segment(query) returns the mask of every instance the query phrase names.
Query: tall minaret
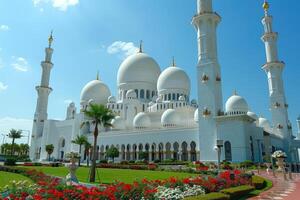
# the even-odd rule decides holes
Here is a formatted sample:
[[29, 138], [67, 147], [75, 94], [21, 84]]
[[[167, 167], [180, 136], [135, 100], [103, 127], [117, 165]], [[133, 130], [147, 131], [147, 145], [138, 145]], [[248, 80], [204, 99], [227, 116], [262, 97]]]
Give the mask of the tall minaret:
[[221, 114], [223, 109], [222, 100], [221, 75], [217, 52], [217, 45], [216, 32], [217, 26], [221, 20], [221, 17], [213, 11], [212, 4], [212, 0], [197, 0], [198, 7], [197, 14], [193, 17], [192, 22], [197, 31], [198, 37], [198, 63], [197, 68], [198, 78], [198, 98], [199, 106], [198, 110], [199, 114], [199, 121], [200, 159], [204, 161], [217, 161], [217, 154], [214, 148], [216, 144], [217, 136], [215, 117]]
[[32, 132], [31, 153], [30, 157], [36, 159], [37, 149], [39, 149], [41, 144], [41, 138], [43, 134], [44, 122], [48, 117], [47, 109], [48, 107], [48, 99], [50, 92], [51, 94], [52, 89], [53, 88], [49, 87], [50, 73], [53, 66], [53, 63], [51, 62], [53, 50], [51, 47], [53, 40], [52, 31], [51, 33], [48, 40], [48, 42], [49, 46], [45, 49], [45, 60], [41, 62], [42, 72], [41, 82], [39, 86], [36, 86], [36, 88], [38, 96], [35, 114], [34, 117], [33, 128]]
[[[285, 140], [290, 140], [291, 136], [291, 126], [289, 125], [288, 114], [287, 110], [288, 106], [285, 95], [283, 82], [282, 77], [283, 70], [285, 65], [283, 61], [279, 61], [278, 56], [277, 44], [278, 34], [277, 32], [273, 32], [272, 27], [272, 16], [270, 16], [268, 12], [269, 8], [269, 4], [266, 0], [263, 5], [264, 11], [265, 11], [265, 15], [262, 20], [262, 23], [264, 27], [264, 34], [262, 37], [262, 39], [265, 44], [267, 63], [261, 68], [266, 72], [268, 80], [269, 89], [270, 105], [270, 109], [272, 116], [273, 128], [277, 130], [278, 134], [282, 136]], [[286, 146], [286, 150], [288, 150]]]

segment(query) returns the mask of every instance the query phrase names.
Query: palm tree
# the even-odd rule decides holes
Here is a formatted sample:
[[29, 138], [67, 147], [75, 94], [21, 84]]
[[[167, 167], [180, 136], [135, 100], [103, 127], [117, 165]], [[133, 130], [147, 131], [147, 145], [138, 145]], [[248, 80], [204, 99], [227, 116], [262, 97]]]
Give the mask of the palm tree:
[[84, 111], [85, 114], [87, 118], [91, 121], [94, 126], [95, 124], [94, 134], [94, 138], [93, 153], [91, 169], [90, 178], [90, 182], [95, 182], [96, 164], [97, 143], [97, 139], [99, 132], [98, 126], [102, 127], [101, 126], [105, 128], [112, 127], [111, 121], [114, 117], [114, 115], [112, 111], [105, 106], [100, 104], [90, 104], [87, 110]]
[[11, 129], [9, 133], [8, 137], [12, 139], [12, 146], [11, 155], [14, 155], [14, 149], [15, 139], [18, 139], [22, 137], [22, 132], [21, 130]]
[[86, 156], [87, 154], [87, 160], [86, 158], [87, 162], [87, 166], [89, 166], [89, 150], [91, 149], [92, 145], [87, 141], [84, 145], [85, 151]]
[[82, 145], [84, 145], [88, 141], [86, 136], [82, 135], [77, 135], [75, 139], [75, 140], [70, 141], [75, 144], [79, 145], [79, 153], [78, 166], [80, 166], [81, 156], [81, 149]]
[[50, 156], [53, 152], [54, 151], [54, 147], [53, 144], [48, 144], [50, 145], [46, 145], [45, 148], [45, 149], [48, 154], [48, 160], [50, 163]]
[[23, 155], [28, 155], [29, 149], [29, 145], [27, 144], [21, 144], [19, 145], [20, 149], [20, 154]]

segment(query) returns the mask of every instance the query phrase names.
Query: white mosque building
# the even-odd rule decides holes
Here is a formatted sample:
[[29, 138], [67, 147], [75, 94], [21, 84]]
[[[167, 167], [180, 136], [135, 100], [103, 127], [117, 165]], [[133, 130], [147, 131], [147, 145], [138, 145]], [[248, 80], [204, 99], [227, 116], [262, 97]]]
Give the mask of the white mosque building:
[[[300, 141], [293, 136], [291, 123], [288, 118], [288, 106], [285, 96], [282, 77], [284, 63], [279, 60], [277, 52], [277, 40], [278, 34], [272, 30], [272, 16], [268, 14], [269, 4], [265, 1], [264, 6], [265, 14], [262, 20], [264, 31], [262, 39], [265, 44], [267, 61], [262, 68], [266, 72], [269, 88], [270, 109], [272, 116], [272, 120], [261, 118], [249, 109], [247, 101], [242, 97], [235, 93], [226, 101], [224, 109], [222, 94], [222, 79], [217, 50], [216, 29], [222, 18], [212, 9], [212, 0], [197, 0], [198, 7], [197, 13], [192, 19], [192, 23], [195, 27], [197, 32], [198, 56], [198, 64], [195, 69], [198, 75], [198, 100], [190, 100], [190, 79], [186, 72], [173, 62], [171, 66], [162, 71], [157, 61], [144, 52], [141, 45], [139, 52], [126, 58], [119, 67], [117, 79], [118, 90], [116, 96], [112, 95], [110, 89], [99, 77], [86, 84], [82, 89], [79, 110], [73, 102], [68, 106], [65, 120], [52, 120], [47, 118], [48, 97], [52, 90], [49, 84], [51, 70], [53, 66], [51, 59], [53, 51], [51, 46], [53, 38], [49, 37], [49, 46], [46, 50], [46, 57], [42, 64], [42, 78], [40, 86], [36, 87], [38, 97], [32, 133], [30, 156], [32, 160], [44, 160], [48, 157], [44, 147], [49, 144], [54, 144], [54, 151], [52, 155], [54, 159], [64, 159], [67, 152], [78, 151], [78, 146], [70, 142], [78, 135], [86, 135], [92, 144], [94, 126], [90, 124], [81, 127], [82, 122], [86, 120], [84, 113], [91, 103], [103, 104], [115, 112], [116, 116], [112, 121], [113, 128], [106, 130], [101, 128], [98, 139], [97, 160], [105, 159], [107, 149], [113, 146], [119, 149], [120, 153], [118, 160], [139, 160], [139, 152], [145, 152], [149, 161], [171, 159], [187, 161], [216, 161], [218, 157], [216, 145], [221, 145], [221, 160], [236, 162], [251, 160], [262, 163], [264, 156], [270, 156], [271, 152], [280, 149], [286, 152], [290, 161], [298, 162], [298, 147], [300, 147]], [[87, 155], [82, 154], [82, 160], [87, 159]], [[300, 127], [300, 118], [296, 121]]]

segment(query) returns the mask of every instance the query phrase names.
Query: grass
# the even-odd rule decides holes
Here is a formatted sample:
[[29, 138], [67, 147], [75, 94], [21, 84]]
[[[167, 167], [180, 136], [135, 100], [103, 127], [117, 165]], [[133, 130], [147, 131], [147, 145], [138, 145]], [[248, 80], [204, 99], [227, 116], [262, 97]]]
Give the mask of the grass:
[[[184, 178], [197, 176], [197, 174], [184, 173], [180, 172], [175, 172], [155, 171], [143, 170], [121, 169], [114, 169], [100, 168], [102, 169], [97, 168], [98, 173], [101, 183], [111, 183], [117, 180], [123, 182], [127, 183], [131, 183], [135, 181], [139, 181], [145, 178], [149, 180], [160, 180], [167, 179], [171, 177]], [[35, 169], [43, 172], [46, 174], [61, 177], [65, 177], [68, 173], [68, 169], [65, 167], [21, 167], [28, 169]], [[88, 182], [89, 168], [81, 167], [77, 170], [76, 175], [80, 182]], [[96, 173], [96, 181], [99, 182], [98, 177]]]
[[11, 181], [16, 180], [14, 181], [19, 181], [28, 180], [26, 181], [33, 183], [31, 182], [33, 181], [28, 178], [22, 175], [13, 173], [0, 171], [0, 188], [1, 188], [7, 185], [11, 185]]

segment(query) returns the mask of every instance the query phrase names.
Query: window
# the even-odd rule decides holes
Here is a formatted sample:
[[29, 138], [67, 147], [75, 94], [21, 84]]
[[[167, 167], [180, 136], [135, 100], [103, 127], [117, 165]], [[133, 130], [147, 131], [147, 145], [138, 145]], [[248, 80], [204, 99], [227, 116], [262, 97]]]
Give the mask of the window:
[[232, 157], [231, 144], [229, 141], [227, 141], [224, 143], [225, 153], [225, 160], [228, 161], [232, 161]]
[[168, 94], [168, 100], [171, 100], [171, 94]]
[[175, 100], [176, 98], [176, 96], [174, 92], [172, 95], [172, 100]]
[[145, 98], [145, 94], [144, 90], [141, 90], [140, 93], [140, 98], [143, 99]]
[[155, 95], [155, 91], [152, 91], [152, 97], [156, 96]]
[[148, 89], [146, 92], [146, 99], [150, 99], [150, 91]]
[[139, 90], [135, 89], [136, 96], [139, 97], [138, 91]]

